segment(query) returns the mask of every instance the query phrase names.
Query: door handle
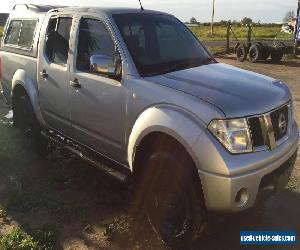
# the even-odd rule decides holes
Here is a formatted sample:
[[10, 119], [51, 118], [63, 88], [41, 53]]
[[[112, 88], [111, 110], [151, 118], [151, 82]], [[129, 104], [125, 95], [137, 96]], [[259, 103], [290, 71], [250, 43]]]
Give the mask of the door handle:
[[72, 81], [70, 81], [70, 86], [74, 88], [81, 88], [81, 84], [80, 84], [78, 79], [76, 78]]
[[44, 78], [47, 78], [49, 76], [46, 71], [45, 68], [44, 71], [43, 69], [41, 73], [40, 71], [40, 76]]

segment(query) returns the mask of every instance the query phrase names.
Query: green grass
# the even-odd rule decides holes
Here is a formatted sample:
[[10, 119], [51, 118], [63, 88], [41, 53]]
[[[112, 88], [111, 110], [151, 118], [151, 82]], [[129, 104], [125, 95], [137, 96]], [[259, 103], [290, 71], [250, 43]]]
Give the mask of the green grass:
[[[201, 25], [202, 26], [196, 27], [190, 27], [190, 28], [196, 36], [200, 38], [200, 40], [205, 41], [221, 41], [226, 40], [226, 38], [227, 28], [223, 26], [218, 26], [214, 27], [214, 36], [212, 39], [210, 36], [210, 27]], [[277, 38], [281, 40], [289, 40], [293, 39], [293, 35], [291, 34], [282, 33], [280, 32], [281, 28], [276, 26], [272, 27], [267, 27], [262, 26], [258, 27], [253, 27], [253, 34], [256, 39], [265, 40], [273, 40], [277, 33]], [[248, 27], [240, 27], [234, 26], [233, 30], [238, 39], [243, 40], [247, 38]], [[230, 39], [234, 39], [233, 35]]]
[[42, 230], [38, 230], [31, 232], [31, 235], [24, 230], [17, 226], [15, 226], [7, 233], [1, 236], [0, 237], [0, 250], [33, 250], [37, 249], [50, 250], [55, 249], [55, 234], [52, 230], [46, 229]]
[[[10, 224], [7, 216], [16, 215], [22, 225], [22, 229], [17, 227], [10, 231], [0, 235], [0, 250], [12, 249], [20, 250], [41, 249], [54, 249], [57, 241], [55, 232], [57, 227], [64, 221], [69, 219], [75, 217], [79, 220], [83, 218], [83, 213], [81, 208], [75, 203], [73, 204], [58, 195], [53, 190], [59, 181], [60, 172], [56, 175], [44, 176], [36, 178], [30, 176], [30, 182], [25, 189], [23, 186], [26, 181], [24, 176], [28, 167], [30, 172], [33, 164], [38, 164], [39, 159], [26, 149], [24, 149], [22, 140], [18, 131], [7, 125], [0, 125], [0, 157], [1, 161], [0, 176], [3, 181], [7, 184], [6, 191], [6, 195], [5, 199], [0, 201], [0, 219], [5, 224]], [[28, 221], [27, 216], [43, 211], [44, 209], [49, 219], [46, 220], [47, 226], [33, 230], [29, 224], [37, 222]]]
[[23, 231], [18, 227], [16, 227], [13, 229], [8, 233], [3, 236], [0, 237], [0, 249], [7, 250], [13, 249], [18, 250], [24, 250], [37, 249], [38, 247], [38, 243], [28, 234]]
[[2, 37], [3, 31], [3, 27], [0, 26], [0, 37]]
[[[33, 162], [38, 160], [37, 157], [29, 153], [24, 147], [19, 131], [14, 129], [11, 123], [2, 118], [7, 113], [7, 109], [3, 108], [2, 99], [1, 101], [0, 110], [0, 157], [1, 161], [0, 174], [1, 181], [6, 184], [6, 198], [0, 201], [0, 230], [11, 223], [9, 217], [12, 213], [19, 214], [35, 212], [33, 210], [41, 207], [48, 206], [55, 216], [64, 217], [61, 213], [65, 214], [63, 203], [51, 196], [51, 192], [46, 192], [48, 185], [42, 181], [34, 184], [32, 188], [25, 190], [22, 187], [22, 176], [27, 168], [31, 166]], [[0, 234], [0, 250], [17, 250], [44, 249], [46, 250], [55, 249], [56, 240], [54, 226], [50, 226], [33, 230], [24, 224], [22, 227], [16, 226], [4, 233]]]
[[[1, 162], [0, 175], [7, 185], [6, 198], [0, 202], [0, 217], [3, 221], [7, 221], [6, 217], [11, 214], [18, 214], [27, 224], [26, 217], [39, 211], [45, 209], [50, 219], [48, 220], [49, 226], [52, 230], [41, 228], [37, 230], [32, 230], [31, 226], [26, 226], [26, 230], [16, 228], [10, 232], [0, 236], [0, 249], [54, 249], [56, 241], [55, 233], [55, 228], [62, 222], [71, 217], [83, 218], [83, 213], [81, 208], [75, 203], [70, 203], [53, 191], [61, 180], [61, 173], [52, 174], [45, 176], [33, 177], [35, 176], [24, 177], [27, 171], [35, 171], [31, 168], [40, 163], [39, 158], [25, 148], [19, 132], [10, 125], [0, 123], [0, 156]], [[29, 181], [26, 188], [22, 186]]]
[[224, 53], [226, 49], [225, 46], [207, 46], [207, 49], [213, 54], [215, 54]]
[[[10, 121], [3, 117], [8, 112], [8, 108], [3, 104], [3, 100], [0, 100], [0, 180], [5, 186], [5, 195], [0, 201], [0, 250], [13, 249], [19, 250], [28, 249], [55, 249], [56, 240], [56, 236], [55, 232], [59, 225], [70, 218], [84, 219], [84, 211], [79, 205], [80, 203], [68, 201], [57, 192], [55, 190], [60, 187], [67, 177], [68, 171], [64, 171], [58, 167], [53, 167], [34, 153], [32, 151], [18, 130], [14, 128]], [[33, 225], [38, 221], [31, 221], [28, 217], [33, 216], [40, 211], [44, 211], [47, 217], [43, 223], [37, 228]], [[18, 226], [14, 226], [13, 229], [8, 231], [3, 234], [1, 228], [11, 224], [11, 218]], [[49, 172], [46, 171], [48, 166]]]

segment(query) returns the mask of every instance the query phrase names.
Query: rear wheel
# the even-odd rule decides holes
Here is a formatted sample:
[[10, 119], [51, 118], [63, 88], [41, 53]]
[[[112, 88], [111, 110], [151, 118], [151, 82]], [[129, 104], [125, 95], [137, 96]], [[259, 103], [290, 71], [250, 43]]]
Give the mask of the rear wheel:
[[146, 217], [153, 230], [171, 247], [186, 246], [198, 238], [203, 230], [206, 212], [201, 189], [201, 185], [194, 167], [193, 163], [187, 153], [182, 151], [182, 147], [172, 144], [172, 146], [163, 149], [158, 145], [154, 151], [147, 158], [145, 164], [146, 169], [143, 174], [139, 187], [142, 191], [140, 196], [143, 200], [142, 205]]
[[26, 93], [20, 93], [14, 102], [13, 108], [14, 114], [14, 122], [15, 126], [19, 128], [21, 132], [25, 137], [26, 141], [29, 145], [34, 147], [35, 151], [39, 154], [44, 155], [47, 150], [48, 141], [41, 136], [41, 127], [35, 115], [32, 105], [28, 96]]
[[261, 56], [260, 49], [258, 45], [255, 44], [251, 46], [249, 52], [249, 60], [253, 63], [257, 62], [257, 60], [258, 62]]
[[237, 60], [241, 62], [245, 61], [247, 57], [247, 53], [246, 46], [242, 44], [238, 46], [236, 50], [236, 52]]
[[268, 44], [262, 44], [261, 59], [262, 60], [266, 61], [270, 56], [271, 52], [270, 53], [270, 48]]
[[278, 62], [282, 60], [283, 56], [283, 51], [279, 48], [274, 48], [271, 53], [271, 58], [273, 62]]
[[267, 61], [267, 60], [270, 56], [270, 51], [266, 49], [262, 52], [261, 58], [263, 61]]

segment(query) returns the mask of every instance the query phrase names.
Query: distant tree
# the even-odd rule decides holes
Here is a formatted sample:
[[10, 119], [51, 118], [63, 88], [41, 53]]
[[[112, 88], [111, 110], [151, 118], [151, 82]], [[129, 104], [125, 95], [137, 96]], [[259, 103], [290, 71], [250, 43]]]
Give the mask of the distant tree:
[[232, 26], [235, 26], [240, 27], [241, 26], [241, 22], [237, 21], [238, 20], [234, 20], [232, 21], [231, 22]]
[[198, 22], [196, 18], [194, 17], [193, 16], [190, 20], [190, 24], [198, 24]]
[[244, 17], [241, 21], [242, 24], [246, 26], [247, 25], [253, 24], [252, 23], [252, 19], [248, 17]]
[[228, 22], [229, 21], [223, 20], [221, 20], [218, 24], [221, 26], [227, 26]]
[[295, 18], [295, 12], [293, 11], [288, 11], [283, 19], [283, 22], [289, 22], [293, 19], [291, 18]]
[[261, 25], [261, 20], [258, 20], [256, 24], [256, 26], [261, 26], [262, 24]]

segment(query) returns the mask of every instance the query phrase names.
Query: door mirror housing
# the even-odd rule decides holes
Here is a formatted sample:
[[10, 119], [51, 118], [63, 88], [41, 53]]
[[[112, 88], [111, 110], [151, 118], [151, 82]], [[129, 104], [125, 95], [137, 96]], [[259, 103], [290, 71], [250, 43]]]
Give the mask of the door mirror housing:
[[90, 68], [91, 72], [95, 73], [100, 74], [106, 75], [111, 77], [116, 76], [116, 68], [115, 61], [113, 58], [106, 55], [94, 55], [90, 57]]

